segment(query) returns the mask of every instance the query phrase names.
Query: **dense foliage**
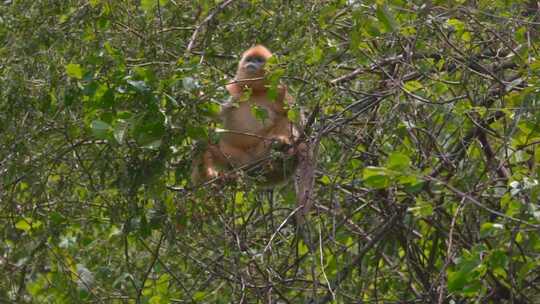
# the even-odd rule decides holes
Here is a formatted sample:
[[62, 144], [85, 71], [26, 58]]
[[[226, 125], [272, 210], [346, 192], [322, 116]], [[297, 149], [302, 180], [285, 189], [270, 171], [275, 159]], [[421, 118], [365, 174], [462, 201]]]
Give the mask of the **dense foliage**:
[[[0, 3], [0, 272], [0, 302], [27, 303], [540, 303], [540, 148], [540, 40], [540, 20], [535, 0], [441, 0], [425, 1], [383, 0], [287, 1], [237, 0], [43, 1], [13, 0]], [[188, 182], [195, 143], [217, 137], [219, 104], [228, 98], [224, 85], [232, 78], [239, 53], [258, 42], [274, 51], [278, 59], [269, 72], [288, 85], [299, 106], [289, 110], [289, 117], [305, 126], [304, 111], [312, 118], [306, 129], [308, 143], [317, 152], [312, 214], [304, 225], [296, 225], [292, 215], [297, 199], [292, 183], [270, 191], [257, 188], [250, 180], [192, 188]]]

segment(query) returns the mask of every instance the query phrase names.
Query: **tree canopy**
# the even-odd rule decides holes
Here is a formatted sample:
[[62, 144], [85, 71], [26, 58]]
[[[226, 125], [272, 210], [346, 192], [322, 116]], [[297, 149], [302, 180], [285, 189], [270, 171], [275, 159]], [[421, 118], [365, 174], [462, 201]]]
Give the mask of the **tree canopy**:
[[[536, 0], [435, 0], [429, 1], [375, 0], [290, 1], [238, 0], [42, 1], [8, 0], [0, 4], [0, 265], [0, 302], [14, 303], [524, 303], [539, 303], [540, 295], [540, 110], [540, 16]], [[240, 53], [254, 44], [263, 44], [276, 54], [268, 76], [285, 83], [296, 102], [287, 114], [305, 133], [305, 140], [314, 151], [314, 183], [310, 190], [311, 214], [302, 225], [292, 219], [298, 200], [292, 181], [271, 191], [259, 188], [249, 179], [191, 187], [190, 164], [196, 152], [195, 143], [219, 137], [219, 106], [230, 97], [224, 87], [232, 79]]]

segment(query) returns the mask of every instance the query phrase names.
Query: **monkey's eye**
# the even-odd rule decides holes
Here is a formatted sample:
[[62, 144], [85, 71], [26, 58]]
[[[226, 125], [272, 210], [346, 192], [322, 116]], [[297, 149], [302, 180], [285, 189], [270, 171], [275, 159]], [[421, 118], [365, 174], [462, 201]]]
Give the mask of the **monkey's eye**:
[[248, 57], [247, 60], [247, 62], [261, 63], [264, 63], [264, 58], [260, 57]]

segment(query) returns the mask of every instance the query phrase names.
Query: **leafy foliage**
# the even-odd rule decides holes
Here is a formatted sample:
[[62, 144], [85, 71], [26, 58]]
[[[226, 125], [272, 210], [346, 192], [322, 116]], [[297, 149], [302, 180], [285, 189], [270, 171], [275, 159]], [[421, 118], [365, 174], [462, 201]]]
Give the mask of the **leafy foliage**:
[[[539, 22], [537, 1], [478, 0], [390, 1], [209, 1], [147, 0], [137, 1], [5, 1], [0, 6], [0, 197], [1, 238], [0, 253], [0, 303], [252, 303], [301, 303], [313, 300], [317, 303], [537, 303], [540, 296], [540, 167], [540, 110]], [[290, 109], [288, 116], [301, 123], [300, 107], [315, 114], [306, 139], [318, 149], [312, 216], [302, 225], [295, 225], [292, 214], [297, 200], [292, 182], [269, 193], [241, 176], [235, 185], [217, 183], [197, 188], [190, 187], [190, 165], [196, 143], [214, 139], [221, 126], [216, 118], [220, 103], [228, 98], [225, 87], [235, 68], [238, 53], [258, 42], [266, 45], [277, 54], [270, 73], [270, 83], [286, 82], [299, 107]], [[254, 107], [254, 115], [265, 120], [267, 113]]]

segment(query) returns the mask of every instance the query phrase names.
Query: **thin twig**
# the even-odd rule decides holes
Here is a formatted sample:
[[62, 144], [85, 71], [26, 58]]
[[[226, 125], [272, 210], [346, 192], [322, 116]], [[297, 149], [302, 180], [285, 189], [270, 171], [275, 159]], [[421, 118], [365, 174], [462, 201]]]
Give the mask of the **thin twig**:
[[196, 40], [199, 34], [206, 25], [221, 11], [234, 1], [235, 0], [226, 0], [222, 2], [208, 14], [208, 16], [198, 25], [197, 26], [192, 35], [188, 44], [188, 46], [186, 50], [186, 53], [191, 53], [195, 45]]
[[443, 181], [433, 177], [429, 176], [425, 176], [424, 179], [428, 181], [431, 181], [439, 183], [461, 198], [465, 198], [466, 199], [475, 205], [493, 214], [501, 217], [511, 221], [517, 222], [530, 227], [536, 228], [540, 228], [540, 225], [532, 224], [528, 222], [505, 214], [490, 208], [486, 206], [468, 194], [461, 191], [449, 184]]

